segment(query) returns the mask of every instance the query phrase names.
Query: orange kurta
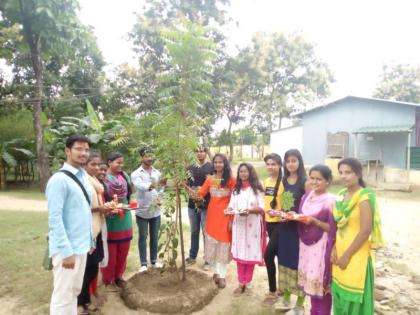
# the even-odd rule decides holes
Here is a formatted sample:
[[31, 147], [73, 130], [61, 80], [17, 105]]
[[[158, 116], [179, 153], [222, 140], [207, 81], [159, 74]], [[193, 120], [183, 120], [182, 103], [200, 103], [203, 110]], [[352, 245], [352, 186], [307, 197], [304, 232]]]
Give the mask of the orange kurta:
[[206, 218], [206, 233], [213, 238], [219, 241], [230, 243], [232, 238], [231, 230], [229, 232], [229, 223], [232, 219], [232, 216], [228, 216], [224, 215], [224, 210], [229, 206], [230, 197], [236, 182], [235, 178], [231, 177], [227, 185], [221, 188], [219, 184], [215, 182], [212, 176], [208, 176], [203, 185], [198, 192], [198, 196], [203, 198], [208, 193], [210, 193], [211, 198], [208, 206]]

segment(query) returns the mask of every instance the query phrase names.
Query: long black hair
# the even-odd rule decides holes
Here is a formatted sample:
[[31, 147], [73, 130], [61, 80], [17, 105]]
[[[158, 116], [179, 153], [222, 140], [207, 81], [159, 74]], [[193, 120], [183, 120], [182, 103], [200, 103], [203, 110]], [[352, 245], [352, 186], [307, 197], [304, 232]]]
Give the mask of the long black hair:
[[258, 194], [258, 191], [262, 192], [264, 191], [263, 187], [260, 182], [257, 174], [255, 169], [251, 164], [247, 163], [242, 163], [238, 166], [237, 171], [237, 178], [236, 183], [234, 189], [234, 193], [239, 194], [241, 189], [242, 183], [243, 183], [239, 175], [241, 167], [246, 167], [249, 173], [249, 179], [248, 179], [250, 186], [256, 195]]
[[287, 162], [287, 159], [292, 156], [293, 156], [297, 158], [299, 162], [299, 166], [297, 171], [298, 181], [305, 181], [306, 177], [306, 173], [302, 156], [299, 150], [295, 149], [291, 149], [287, 151], [286, 152], [284, 158], [284, 176], [286, 180], [290, 175], [290, 172], [288, 171], [286, 166]]
[[281, 156], [275, 153], [270, 153], [264, 157], [264, 161], [266, 164], [269, 159], [273, 160], [278, 166], [279, 164], [279, 172], [274, 189], [273, 198], [270, 203], [271, 210], [272, 209], [276, 209], [277, 207], [277, 196], [279, 188], [282, 178], [282, 165], [283, 167]]
[[216, 153], [213, 157], [212, 161], [213, 169], [213, 174], [217, 173], [216, 172], [214, 169], [214, 162], [217, 157], [221, 158], [223, 162], [224, 166], [222, 176], [221, 187], [224, 186], [226, 186], [229, 182], [232, 175], [230, 164], [227, 158], [224, 154], [220, 153]]
[[358, 176], [358, 184], [365, 189], [366, 185], [363, 179], [363, 169], [362, 165], [359, 160], [358, 160], [354, 158], [343, 158], [345, 159], [340, 160], [338, 164], [338, 168], [339, 170], [341, 165], [345, 165], [349, 166], [354, 173]]

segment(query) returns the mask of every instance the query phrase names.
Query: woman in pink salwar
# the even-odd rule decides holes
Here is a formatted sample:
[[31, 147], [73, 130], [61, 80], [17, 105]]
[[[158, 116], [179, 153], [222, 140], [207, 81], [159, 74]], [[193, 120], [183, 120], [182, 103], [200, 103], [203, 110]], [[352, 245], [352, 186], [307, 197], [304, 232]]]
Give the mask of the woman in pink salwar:
[[266, 242], [264, 223], [264, 190], [260, 182], [253, 166], [247, 163], [243, 163], [239, 165], [237, 179], [226, 213], [234, 216], [232, 226], [232, 236], [231, 253], [233, 258], [237, 264], [237, 273], [239, 285], [234, 291], [234, 295], [238, 296], [245, 292], [250, 290], [249, 286], [252, 280], [255, 264], [264, 265], [264, 253]]
[[335, 241], [336, 226], [333, 218], [332, 211], [335, 200], [333, 196], [327, 193], [327, 188], [332, 179], [332, 174], [330, 169], [324, 165], [316, 165], [309, 171], [310, 182], [312, 190], [303, 196], [300, 209], [300, 214], [306, 216], [304, 223], [299, 223], [298, 230], [300, 242], [299, 246], [298, 287], [307, 295], [311, 297], [311, 315], [329, 315], [331, 312], [331, 293], [330, 289], [331, 281], [331, 264], [330, 259], [331, 251]]

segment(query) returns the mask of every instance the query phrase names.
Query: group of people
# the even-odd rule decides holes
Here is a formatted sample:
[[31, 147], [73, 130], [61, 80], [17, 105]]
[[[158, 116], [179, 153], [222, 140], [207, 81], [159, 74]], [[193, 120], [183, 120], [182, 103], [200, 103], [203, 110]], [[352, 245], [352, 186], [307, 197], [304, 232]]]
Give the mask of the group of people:
[[[328, 187], [332, 180], [332, 171], [328, 166], [319, 164], [311, 167], [307, 176], [302, 156], [298, 150], [293, 149], [286, 152], [283, 160], [278, 154], [272, 153], [265, 156], [264, 160], [269, 177], [261, 182], [254, 167], [248, 163], [238, 165], [236, 177], [232, 173], [229, 162], [224, 154], [216, 153], [212, 159], [212, 169], [205, 159], [205, 150], [197, 150], [198, 166], [192, 166], [190, 170], [192, 177], [190, 185], [186, 187], [190, 195], [189, 210], [191, 225], [191, 248], [187, 263], [192, 264], [196, 261], [201, 222], [205, 244], [204, 267], [209, 266], [213, 269], [213, 281], [220, 290], [226, 287], [226, 275], [227, 265], [232, 259], [236, 262], [238, 285], [233, 292], [234, 296], [252, 293], [251, 284], [255, 266], [265, 266], [267, 271], [268, 289], [264, 302], [287, 314], [304, 314], [305, 297], [310, 296], [312, 315], [329, 315], [332, 309], [335, 315], [374, 314], [374, 277], [372, 249], [381, 247], [383, 242], [378, 211], [374, 192], [367, 188], [363, 180], [361, 163], [357, 159], [345, 158], [339, 162], [338, 169], [343, 188], [336, 197], [328, 193]], [[295, 305], [291, 304], [291, 295], [297, 296]]]
[[[358, 160], [349, 158], [340, 161], [338, 168], [343, 187], [337, 198], [326, 192], [333, 176], [331, 170], [326, 165], [317, 165], [311, 168], [307, 177], [301, 153], [297, 150], [288, 150], [283, 159], [276, 153], [267, 154], [264, 160], [269, 177], [261, 182], [254, 167], [248, 163], [240, 163], [234, 177], [229, 162], [223, 154], [215, 153], [210, 163], [206, 159], [208, 152], [204, 147], [196, 150], [197, 163], [187, 168], [189, 179], [183, 186], [189, 194], [188, 211], [191, 229], [191, 245], [186, 264], [196, 264], [202, 230], [204, 242], [204, 270], [213, 269], [212, 280], [219, 289], [225, 288], [227, 266], [232, 259], [236, 262], [238, 285], [232, 293], [236, 296], [253, 293], [251, 286], [255, 265], [266, 266], [269, 289], [263, 302], [289, 314], [304, 314], [305, 295], [311, 299], [311, 314], [330, 314], [332, 307], [336, 315], [355, 314], [373, 314], [373, 288], [374, 274], [371, 249], [382, 245], [379, 215], [373, 191], [365, 187], [362, 177], [362, 166]], [[97, 285], [100, 269], [105, 290], [116, 292], [127, 284], [123, 278], [133, 233], [131, 208], [135, 208], [135, 217], [139, 232], [138, 244], [141, 272], [162, 267], [157, 258], [160, 223], [160, 198], [166, 188], [166, 181], [153, 165], [154, 155], [147, 147], [140, 150], [140, 166], [130, 176], [123, 171], [124, 157], [118, 152], [110, 153], [104, 162], [98, 154], [90, 152], [88, 137], [71, 135], [66, 142], [66, 161], [60, 170], [50, 178], [46, 191], [49, 214], [49, 254], [52, 259], [54, 282], [50, 308], [50, 314], [87, 314], [96, 307], [91, 304], [91, 296], [95, 295], [100, 304], [107, 298], [98, 294]], [[298, 296], [295, 305], [291, 304], [291, 294]], [[147, 253], [147, 239], [149, 235], [149, 260]], [[137, 199], [131, 199], [135, 190]]]
[[[153, 167], [153, 155], [147, 147], [139, 151], [141, 166], [130, 175], [123, 171], [124, 159], [122, 154], [114, 151], [109, 154], [104, 162], [98, 153], [90, 152], [90, 143], [87, 137], [77, 135], [67, 138], [65, 150], [66, 160], [61, 169], [50, 178], [46, 190], [49, 218], [49, 255], [52, 259], [54, 285], [50, 307], [50, 314], [87, 314], [105, 302], [106, 296], [98, 294], [97, 286], [99, 270], [102, 276], [102, 282], [108, 292], [118, 292], [126, 283], [123, 277], [133, 233], [131, 210], [135, 209], [135, 216], [139, 231], [138, 245], [140, 260], [140, 273], [148, 269], [147, 251], [147, 239], [150, 232], [150, 267], [159, 268], [163, 266], [157, 261], [158, 234], [160, 226], [160, 197], [166, 184], [159, 171]], [[91, 295], [96, 295], [97, 305], [91, 304]], [[138, 200], [131, 200], [135, 189]]]

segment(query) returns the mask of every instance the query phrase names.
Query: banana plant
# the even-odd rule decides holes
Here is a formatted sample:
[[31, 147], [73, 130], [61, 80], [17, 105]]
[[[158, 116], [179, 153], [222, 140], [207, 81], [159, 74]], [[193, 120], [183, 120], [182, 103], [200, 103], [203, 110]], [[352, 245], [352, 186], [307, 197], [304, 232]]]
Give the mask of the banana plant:
[[0, 189], [3, 190], [7, 188], [7, 177], [8, 169], [17, 166], [20, 160], [28, 160], [33, 159], [35, 155], [29, 150], [25, 148], [25, 140], [16, 138], [9, 141], [4, 141], [0, 142]]

